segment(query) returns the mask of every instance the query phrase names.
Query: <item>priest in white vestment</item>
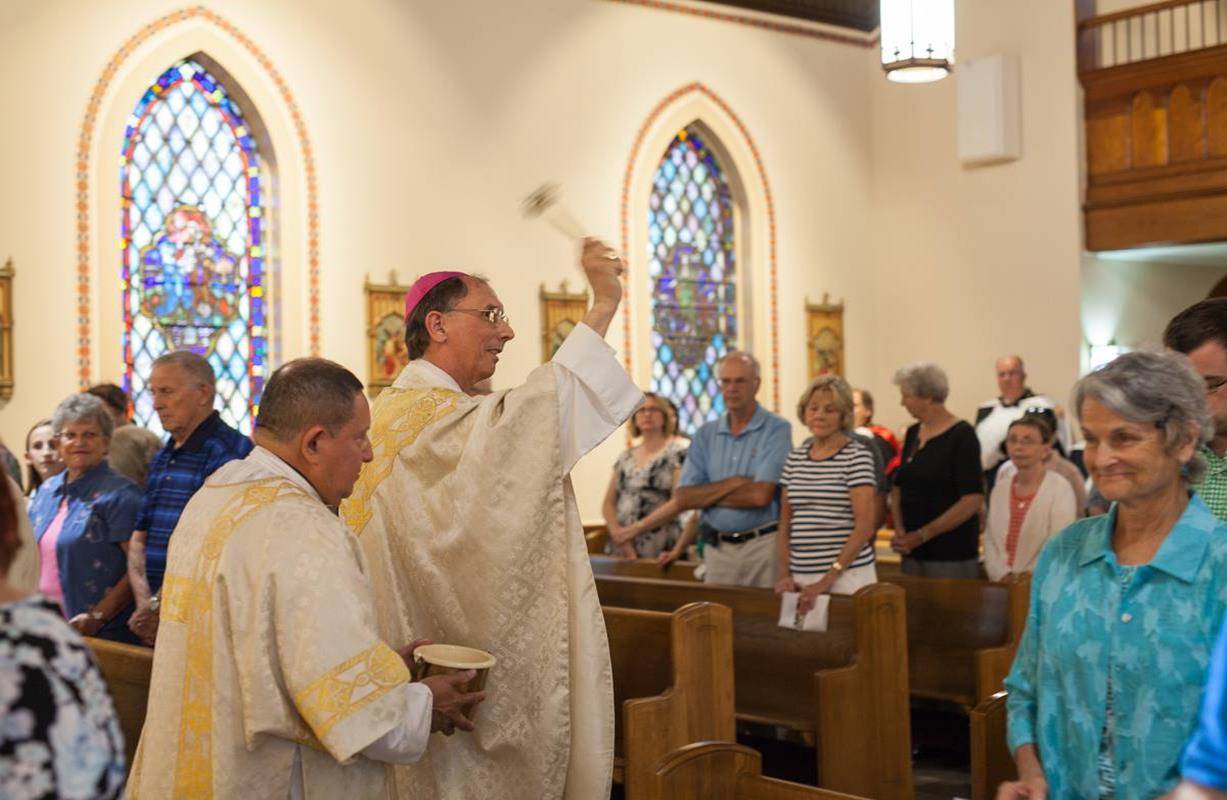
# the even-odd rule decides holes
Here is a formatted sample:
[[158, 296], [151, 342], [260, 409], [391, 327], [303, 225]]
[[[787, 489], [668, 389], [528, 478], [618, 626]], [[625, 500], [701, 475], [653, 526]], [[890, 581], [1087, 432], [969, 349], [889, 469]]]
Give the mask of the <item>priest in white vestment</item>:
[[265, 388], [255, 434], [256, 448], [246, 459], [225, 465], [211, 476], [185, 508], [170, 545], [146, 720], [128, 784], [128, 798], [374, 798], [386, 796], [386, 763], [409, 763], [422, 756], [431, 729], [473, 728], [462, 712], [483, 697], [458, 691], [471, 672], [412, 683], [407, 665], [414, 645], [396, 651], [376, 632], [372, 594], [359, 546], [333, 509], [351, 490], [363, 464], [370, 459], [369, 411], [361, 382], [343, 367], [322, 359], [299, 359], [277, 370]]
[[397, 797], [495, 800], [609, 797], [613, 752], [613, 694], [607, 637], [568, 474], [578, 459], [613, 432], [643, 400], [641, 395], [603, 338], [621, 300], [621, 262], [608, 246], [586, 239], [580, 261], [593, 290], [593, 306], [550, 361], [533, 371], [521, 387], [470, 397], [475, 386], [492, 375], [504, 344], [514, 336], [499, 298], [485, 280], [459, 273], [433, 273], [417, 280], [406, 299], [406, 338], [411, 362], [373, 404], [373, 455], [341, 512], [358, 537], [371, 569], [380, 634], [391, 641], [419, 637], [487, 650], [498, 658], [485, 686], [488, 697], [477, 713], [477, 732], [441, 743], [414, 766], [395, 769]]

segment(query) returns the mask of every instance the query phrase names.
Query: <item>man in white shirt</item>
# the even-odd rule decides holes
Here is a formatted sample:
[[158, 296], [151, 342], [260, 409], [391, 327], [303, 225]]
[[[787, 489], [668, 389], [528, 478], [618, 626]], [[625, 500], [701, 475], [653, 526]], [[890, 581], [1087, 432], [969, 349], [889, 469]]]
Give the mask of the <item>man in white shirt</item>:
[[609, 797], [613, 752], [612, 678], [603, 620], [568, 474], [579, 458], [618, 428], [643, 398], [603, 338], [622, 298], [621, 262], [608, 246], [586, 239], [580, 262], [593, 290], [593, 305], [550, 361], [534, 370], [520, 387], [472, 397], [472, 389], [493, 374], [503, 347], [515, 335], [496, 292], [485, 280], [458, 272], [431, 273], [417, 280], [406, 298], [406, 341], [411, 361], [375, 402], [372, 429], [374, 456], [342, 509], [371, 565], [381, 635], [392, 640], [420, 637], [487, 650], [499, 659], [488, 678], [478, 731], [472, 737], [455, 737], [410, 769], [396, 769], [397, 797], [557, 799]]
[[1048, 397], [1034, 393], [1026, 384], [1027, 376], [1022, 358], [1017, 355], [1007, 355], [996, 359], [996, 375], [1000, 396], [981, 404], [977, 410], [975, 428], [980, 444], [982, 467], [985, 477], [986, 491], [990, 493], [995, 482], [997, 469], [1006, 458], [1004, 447], [1009, 425], [1031, 409], [1052, 409], [1057, 419], [1057, 439], [1064, 455], [1069, 453], [1071, 443], [1068, 424], [1061, 409]]

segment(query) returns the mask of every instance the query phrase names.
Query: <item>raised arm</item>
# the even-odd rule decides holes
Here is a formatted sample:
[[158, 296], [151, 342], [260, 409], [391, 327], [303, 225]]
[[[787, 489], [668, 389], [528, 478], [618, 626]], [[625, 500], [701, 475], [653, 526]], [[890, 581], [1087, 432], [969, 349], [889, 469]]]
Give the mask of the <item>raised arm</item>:
[[583, 242], [581, 256], [581, 266], [593, 291], [593, 305], [587, 312], [582, 321], [603, 338], [618, 309], [623, 293], [621, 275], [624, 269], [623, 263], [613, 250], [598, 240], [587, 237]]

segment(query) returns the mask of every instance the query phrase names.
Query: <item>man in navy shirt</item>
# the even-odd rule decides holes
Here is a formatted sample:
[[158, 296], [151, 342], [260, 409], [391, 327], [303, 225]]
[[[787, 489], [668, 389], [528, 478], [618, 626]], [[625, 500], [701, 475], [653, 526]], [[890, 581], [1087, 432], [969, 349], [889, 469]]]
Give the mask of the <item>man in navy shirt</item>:
[[146, 644], [152, 645], [156, 636], [161, 589], [170, 537], [186, 504], [209, 476], [224, 463], [247, 456], [254, 447], [248, 438], [222, 421], [214, 409], [215, 377], [212, 368], [204, 357], [189, 351], [176, 351], [162, 356], [153, 363], [150, 379], [150, 388], [159, 418], [170, 439], [154, 458], [149, 468], [144, 503], [129, 545], [128, 571], [137, 606], [128, 625]]
[[701, 427], [693, 437], [681, 475], [677, 495], [682, 508], [701, 508], [699, 535], [704, 542], [705, 582], [773, 587], [776, 579], [774, 535], [778, 527], [779, 511], [778, 481], [792, 445], [790, 423], [760, 406], [755, 399], [761, 383], [758, 363], [749, 353], [736, 351], [728, 353], [717, 365], [717, 374], [727, 413]]

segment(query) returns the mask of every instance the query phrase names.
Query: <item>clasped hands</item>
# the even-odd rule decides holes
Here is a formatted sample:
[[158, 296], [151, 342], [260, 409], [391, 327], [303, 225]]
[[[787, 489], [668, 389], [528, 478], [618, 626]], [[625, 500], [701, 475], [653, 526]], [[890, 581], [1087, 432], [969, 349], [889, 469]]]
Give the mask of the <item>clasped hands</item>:
[[901, 533], [897, 532], [892, 538], [890, 543], [891, 549], [905, 556], [910, 555], [913, 550], [925, 543], [933, 536], [923, 527], [915, 531]]
[[798, 616], [802, 617], [814, 608], [818, 597], [823, 594], [828, 593], [839, 577], [837, 572], [830, 570], [817, 582], [801, 588], [791, 576], [786, 575], [777, 581], [774, 588], [777, 595], [781, 595], [787, 592], [799, 592], [800, 596], [798, 600], [797, 611]]
[[129, 629], [147, 646], [151, 647], [155, 644], [160, 618], [159, 612], [152, 609], [148, 603], [138, 603], [135, 610], [129, 619], [128, 624]]
[[[475, 671], [467, 670], [451, 674], [426, 677], [418, 681], [430, 689], [433, 697], [431, 731], [450, 736], [457, 730], [470, 731], [475, 729], [474, 723], [465, 716], [468, 711], [486, 698], [485, 691], [468, 693], [464, 692], [465, 685], [475, 677]], [[413, 652], [420, 646], [431, 644], [431, 640], [420, 639], [397, 651], [416, 679], [416, 665]]]

